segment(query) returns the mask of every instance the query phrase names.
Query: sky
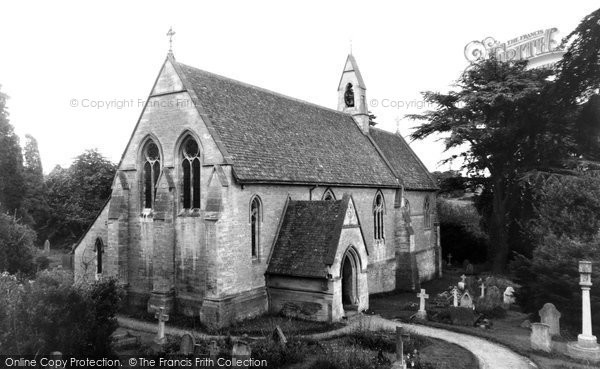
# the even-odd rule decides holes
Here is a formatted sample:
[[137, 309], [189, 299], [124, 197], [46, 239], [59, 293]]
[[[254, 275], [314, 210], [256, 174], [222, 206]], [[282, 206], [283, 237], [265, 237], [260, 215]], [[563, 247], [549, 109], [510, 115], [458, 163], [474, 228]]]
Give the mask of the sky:
[[[500, 42], [541, 29], [557, 27], [563, 37], [573, 30], [584, 17], [598, 7], [597, 1], [438, 1], [386, 1], [167, 1], [72, 1], [7, 1], [2, 4], [0, 15], [0, 89], [10, 97], [7, 103], [12, 125], [21, 137], [28, 133], [37, 138], [45, 173], [58, 165], [67, 166], [86, 149], [96, 148], [112, 161], [118, 163], [169, 48], [167, 32], [173, 26], [173, 53], [180, 62], [330, 108], [336, 108], [338, 83], [346, 57], [351, 47], [367, 87], [367, 100], [381, 128], [408, 136], [417, 123], [403, 118], [406, 114], [423, 112], [429, 108], [419, 94], [424, 91], [448, 91], [465, 67], [464, 46], [469, 42], [491, 36]], [[447, 155], [441, 142], [431, 138], [410, 143], [430, 171], [450, 169], [448, 165], [437, 165]]]

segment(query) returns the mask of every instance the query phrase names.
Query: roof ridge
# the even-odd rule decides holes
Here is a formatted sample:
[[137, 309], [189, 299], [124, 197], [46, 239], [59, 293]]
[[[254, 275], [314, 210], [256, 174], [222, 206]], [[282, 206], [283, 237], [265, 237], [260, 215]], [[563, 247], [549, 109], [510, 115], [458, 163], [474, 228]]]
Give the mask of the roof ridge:
[[346, 117], [353, 118], [351, 114], [321, 105], [311, 102], [297, 98], [278, 92], [261, 87], [245, 82], [211, 72], [176, 61], [174, 62], [188, 68], [194, 69], [202, 73], [235, 83], [250, 88], [267, 93], [283, 98], [294, 101], [304, 104], [313, 106], [322, 109], [337, 113]]

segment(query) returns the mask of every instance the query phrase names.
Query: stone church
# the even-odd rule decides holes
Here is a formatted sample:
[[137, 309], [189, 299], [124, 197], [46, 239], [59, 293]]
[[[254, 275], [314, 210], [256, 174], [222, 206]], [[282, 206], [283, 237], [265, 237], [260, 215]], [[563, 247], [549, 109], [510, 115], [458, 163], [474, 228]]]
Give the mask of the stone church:
[[75, 280], [84, 282], [116, 276], [125, 287], [129, 307], [151, 311], [159, 307], [181, 314], [199, 317], [204, 324], [219, 326], [270, 311], [316, 320], [337, 321], [352, 311], [363, 311], [369, 307], [369, 294], [402, 289], [415, 290], [422, 282], [441, 275], [441, 253], [435, 206], [437, 187], [429, 172], [400, 135], [371, 127], [366, 102], [366, 87], [353, 55], [348, 55], [338, 84], [338, 110], [330, 109], [197, 69], [179, 62], [169, 52], [123, 154], [112, 187], [111, 197], [74, 250]]

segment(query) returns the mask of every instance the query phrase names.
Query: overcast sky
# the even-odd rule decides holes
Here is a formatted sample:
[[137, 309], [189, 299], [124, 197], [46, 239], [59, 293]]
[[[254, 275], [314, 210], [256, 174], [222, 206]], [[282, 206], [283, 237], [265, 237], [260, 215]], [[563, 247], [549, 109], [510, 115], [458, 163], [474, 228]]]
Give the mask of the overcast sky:
[[[22, 1], [3, 2], [0, 11], [0, 84], [7, 95], [11, 122], [19, 135], [32, 134], [38, 140], [45, 172], [49, 172], [55, 165], [68, 166], [74, 157], [89, 148], [97, 148], [113, 161], [118, 162], [142, 109], [138, 102], [146, 99], [168, 50], [167, 30], [172, 25], [175, 33], [173, 48], [177, 61], [327, 107], [336, 108], [337, 86], [350, 43], [367, 87], [367, 101], [375, 101], [370, 108], [377, 115], [382, 129], [395, 130], [398, 117], [426, 110], [419, 93], [426, 90], [446, 91], [466, 66], [463, 50], [466, 43], [490, 36], [503, 41], [540, 29], [557, 27], [563, 36], [573, 30], [583, 17], [599, 7], [597, 1], [439, 1], [404, 2], [300, 1], [295, 2], [229, 1], [192, 2], [176, 1], [104, 1], [100, 2]], [[448, 169], [437, 165], [444, 156], [442, 144], [429, 140], [410, 144], [431, 171]], [[85, 101], [134, 101], [133, 105], [122, 109], [82, 107]], [[399, 129], [404, 136], [408, 135], [415, 123], [402, 118]], [[390, 101], [399, 101], [400, 108], [388, 106]], [[71, 107], [73, 98], [79, 106]]]

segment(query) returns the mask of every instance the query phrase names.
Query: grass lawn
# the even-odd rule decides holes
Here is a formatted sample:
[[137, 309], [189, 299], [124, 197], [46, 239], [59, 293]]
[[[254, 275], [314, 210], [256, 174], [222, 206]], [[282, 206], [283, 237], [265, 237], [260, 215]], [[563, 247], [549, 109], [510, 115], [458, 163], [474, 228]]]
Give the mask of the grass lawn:
[[[244, 320], [227, 327], [216, 329], [202, 325], [197, 317], [195, 318], [178, 315], [171, 315], [168, 324], [180, 328], [193, 330], [212, 335], [235, 336], [241, 336], [245, 334], [249, 336], [270, 336], [278, 324], [286, 336], [290, 337], [298, 335], [303, 335], [326, 332], [343, 327], [346, 323], [333, 323], [310, 321], [290, 318], [272, 314], [265, 314], [260, 316]], [[144, 311], [140, 311], [126, 315], [132, 318], [147, 321], [153, 323], [157, 323], [154, 315]]]

